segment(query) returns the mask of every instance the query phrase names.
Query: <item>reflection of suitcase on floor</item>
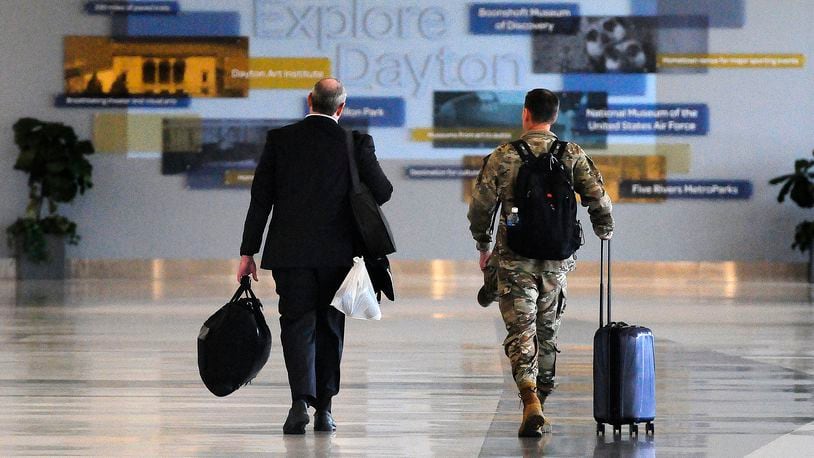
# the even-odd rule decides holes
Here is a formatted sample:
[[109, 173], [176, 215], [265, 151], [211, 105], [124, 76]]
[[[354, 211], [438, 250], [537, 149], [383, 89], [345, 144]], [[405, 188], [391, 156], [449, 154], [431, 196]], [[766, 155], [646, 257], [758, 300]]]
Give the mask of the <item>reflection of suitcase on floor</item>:
[[[621, 425], [629, 425], [631, 435], [638, 434], [638, 423], [646, 423], [646, 433], [654, 433], [655, 405], [655, 377], [654, 338], [650, 329], [621, 322], [611, 322], [611, 294], [610, 244], [608, 240], [608, 286], [606, 291], [604, 285], [604, 240], [602, 246], [602, 260], [600, 264], [600, 328], [595, 332], [593, 365], [594, 381], [594, 416], [597, 422], [597, 434], [605, 432], [605, 424], [613, 425], [614, 434], [621, 434]], [[605, 325], [603, 318], [603, 298], [607, 296], [608, 321]]]

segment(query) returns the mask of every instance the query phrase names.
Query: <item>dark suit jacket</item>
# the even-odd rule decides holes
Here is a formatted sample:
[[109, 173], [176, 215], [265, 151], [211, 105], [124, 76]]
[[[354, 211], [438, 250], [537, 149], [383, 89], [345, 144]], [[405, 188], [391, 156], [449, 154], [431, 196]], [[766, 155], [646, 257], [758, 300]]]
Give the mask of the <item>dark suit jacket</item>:
[[[251, 191], [251, 201], [244, 226], [240, 255], [253, 255], [259, 251], [263, 234], [270, 213], [272, 213], [261, 264], [261, 268], [351, 266], [354, 253], [354, 240], [357, 236], [348, 196], [351, 184], [345, 132], [334, 120], [323, 116], [309, 116], [297, 123], [269, 131], [265, 148], [255, 173]], [[380, 205], [389, 200], [393, 189], [377, 161], [373, 140], [369, 135], [354, 133], [357, 164], [361, 181], [367, 185]]]

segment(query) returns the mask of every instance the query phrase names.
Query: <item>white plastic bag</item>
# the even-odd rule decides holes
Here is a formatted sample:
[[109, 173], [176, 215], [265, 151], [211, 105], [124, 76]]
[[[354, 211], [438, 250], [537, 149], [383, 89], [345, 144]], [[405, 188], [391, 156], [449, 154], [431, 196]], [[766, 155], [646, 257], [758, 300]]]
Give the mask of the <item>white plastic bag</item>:
[[343, 281], [330, 304], [349, 317], [358, 319], [371, 320], [380, 320], [381, 316], [381, 312], [370, 277], [367, 271], [363, 258], [359, 257], [355, 257], [353, 266]]

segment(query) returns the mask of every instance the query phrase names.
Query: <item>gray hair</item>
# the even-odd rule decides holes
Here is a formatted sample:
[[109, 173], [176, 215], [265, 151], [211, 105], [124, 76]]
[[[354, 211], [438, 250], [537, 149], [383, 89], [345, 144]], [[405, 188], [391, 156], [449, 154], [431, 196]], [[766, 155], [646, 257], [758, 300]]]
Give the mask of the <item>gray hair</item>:
[[315, 112], [328, 115], [333, 115], [342, 104], [346, 101], [347, 95], [343, 85], [338, 79], [332, 78], [324, 78], [316, 83], [312, 91], [312, 108]]

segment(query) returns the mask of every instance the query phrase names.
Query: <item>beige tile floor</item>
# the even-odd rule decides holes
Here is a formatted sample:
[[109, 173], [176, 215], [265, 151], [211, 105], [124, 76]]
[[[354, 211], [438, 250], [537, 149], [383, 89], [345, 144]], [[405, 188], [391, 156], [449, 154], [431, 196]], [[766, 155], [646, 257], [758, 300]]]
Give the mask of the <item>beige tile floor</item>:
[[195, 456], [199, 455], [356, 456], [814, 456], [814, 307], [808, 285], [794, 282], [741, 280], [728, 275], [700, 283], [696, 278], [620, 277], [615, 281], [614, 318], [651, 326], [657, 339], [658, 410], [655, 437], [596, 437], [591, 405], [591, 341], [597, 318], [595, 278], [584, 274], [571, 277], [558, 369], [561, 387], [545, 406], [554, 423], [554, 433], [541, 440], [517, 439], [516, 430], [520, 412], [500, 344], [504, 336], [497, 308], [480, 308], [473, 299], [481, 278], [475, 271], [451, 264], [432, 263], [397, 270], [397, 303], [384, 303], [382, 322], [348, 322], [342, 391], [333, 404], [339, 430], [333, 435], [308, 433], [303, 437], [284, 437], [280, 431], [289, 403], [276, 320], [276, 299], [269, 274], [256, 286], [274, 336], [272, 356], [254, 383], [223, 399], [212, 396], [199, 381], [196, 364], [196, 338], [200, 324], [230, 296], [234, 288], [228, 276], [168, 280], [76, 279], [61, 283], [0, 281], [0, 455]]

